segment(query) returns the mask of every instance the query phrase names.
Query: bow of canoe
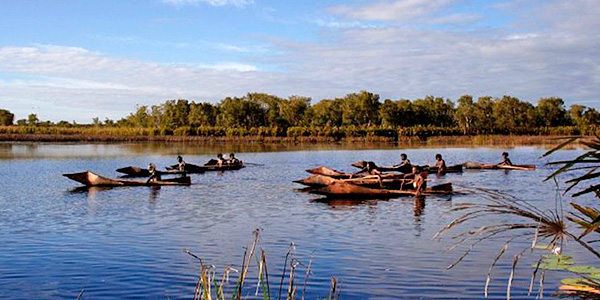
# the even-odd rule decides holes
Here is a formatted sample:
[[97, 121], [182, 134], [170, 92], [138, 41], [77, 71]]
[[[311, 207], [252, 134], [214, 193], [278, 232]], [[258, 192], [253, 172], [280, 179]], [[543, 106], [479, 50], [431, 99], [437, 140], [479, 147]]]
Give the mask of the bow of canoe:
[[306, 172], [317, 175], [322, 175], [327, 176], [338, 179], [341, 178], [350, 178], [352, 174], [345, 173], [322, 166], [319, 166], [319, 167], [311, 169], [306, 170]]
[[191, 179], [189, 176], [183, 177], [172, 178], [156, 181], [152, 181], [148, 182], [148, 184], [146, 180], [129, 180], [113, 179], [101, 176], [89, 171], [84, 172], [67, 174], [62, 175], [70, 179], [78, 182], [86, 186], [103, 186], [107, 187], [126, 186], [142, 186], [146, 185], [151, 186], [182, 185], [191, 185]]
[[535, 165], [495, 165], [485, 164], [474, 162], [468, 162], [464, 164], [465, 169], [490, 169], [495, 170], [499, 169], [514, 170], [520, 170], [527, 171], [534, 170], [536, 169]]
[[128, 176], [137, 177], [148, 177], [150, 176], [150, 172], [146, 169], [140, 168], [141, 167], [127, 166], [129, 167], [120, 168], [116, 170], [117, 172], [122, 173]]

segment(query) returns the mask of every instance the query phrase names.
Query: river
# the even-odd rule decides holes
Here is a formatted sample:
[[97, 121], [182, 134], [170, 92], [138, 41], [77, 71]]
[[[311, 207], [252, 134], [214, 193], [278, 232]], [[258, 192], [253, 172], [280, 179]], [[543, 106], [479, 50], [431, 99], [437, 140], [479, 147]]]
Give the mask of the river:
[[[409, 197], [387, 200], [321, 202], [316, 196], [296, 191], [301, 187], [291, 181], [308, 176], [304, 170], [321, 165], [352, 172], [351, 162], [370, 159], [384, 166], [398, 162], [400, 152], [407, 153], [413, 163], [432, 164], [436, 153], [442, 153], [448, 165], [472, 161], [493, 163], [501, 161], [500, 152], [509, 151], [513, 163], [537, 164], [537, 171], [469, 171], [433, 179], [438, 182], [453, 182], [455, 189], [478, 187], [496, 190], [516, 196], [544, 209], [554, 209], [556, 196], [554, 183], [542, 181], [551, 171], [540, 157], [547, 150], [533, 147], [501, 148], [428, 148], [400, 149], [396, 146], [294, 146], [197, 146], [182, 144], [0, 144], [0, 296], [5, 299], [75, 299], [83, 287], [85, 299], [191, 299], [198, 271], [197, 262], [182, 251], [187, 248], [221, 270], [230, 264], [239, 267], [255, 228], [262, 229], [260, 246], [266, 250], [272, 288], [278, 285], [284, 258], [292, 241], [295, 245], [297, 257], [305, 263], [312, 257], [313, 270], [307, 290], [307, 299], [327, 298], [330, 277], [336, 276], [342, 284], [342, 299], [481, 299], [489, 266], [503, 242], [494, 239], [480, 244], [453, 270], [445, 270], [461, 254], [460, 249], [449, 252], [444, 251], [452, 242], [447, 238], [437, 241], [431, 240], [436, 232], [458, 215], [448, 212], [457, 203], [484, 200], [472, 194], [428, 198], [421, 202]], [[119, 176], [114, 169], [130, 165], [145, 166], [151, 161], [161, 167], [175, 163], [176, 154], [182, 154], [187, 162], [201, 164], [220, 152], [236, 151], [238, 158], [251, 164], [239, 171], [193, 175], [190, 187], [128, 187], [108, 189], [77, 189], [78, 185], [60, 174], [89, 170], [111, 177]], [[535, 254], [524, 257], [517, 270], [512, 289], [513, 299], [534, 299], [527, 294]], [[512, 263], [512, 253], [499, 262], [491, 282], [490, 299], [505, 299], [508, 276]], [[546, 298], [551, 299], [565, 273], [547, 272], [544, 290]], [[558, 151], [552, 158], [558, 160], [573, 157], [582, 150]], [[584, 263], [592, 261], [576, 245], [564, 249], [579, 256]], [[516, 245], [527, 247], [531, 240], [517, 240]], [[304, 277], [300, 267], [298, 277], [301, 285]], [[247, 296], [253, 298], [254, 287], [250, 287]], [[465, 228], [483, 224], [466, 224]]]

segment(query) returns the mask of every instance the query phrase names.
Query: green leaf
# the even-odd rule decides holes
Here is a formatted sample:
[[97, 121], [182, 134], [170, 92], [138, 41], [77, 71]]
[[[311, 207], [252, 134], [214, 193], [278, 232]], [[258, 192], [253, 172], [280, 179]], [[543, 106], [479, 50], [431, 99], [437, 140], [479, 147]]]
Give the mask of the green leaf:
[[553, 153], [561, 149], [570, 144], [576, 140], [580, 138], [580, 136], [576, 136], [578, 137], [565, 138], [563, 139], [567, 139], [566, 141], [560, 144], [554, 148], [545, 153], [544, 153], [542, 157], [544, 157], [548, 156]]

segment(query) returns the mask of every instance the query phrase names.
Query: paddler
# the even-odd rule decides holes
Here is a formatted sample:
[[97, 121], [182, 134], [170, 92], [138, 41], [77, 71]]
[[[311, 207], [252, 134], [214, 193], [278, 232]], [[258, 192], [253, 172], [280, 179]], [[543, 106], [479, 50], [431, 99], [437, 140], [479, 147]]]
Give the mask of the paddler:
[[508, 152], [504, 152], [502, 153], [503, 161], [497, 165], [508, 165], [508, 166], [512, 165], [512, 163], [510, 159], [509, 160], [509, 156]]
[[222, 153], [218, 153], [217, 156], [217, 165], [218, 167], [222, 167], [226, 162], [224, 158], [223, 159], [223, 155]]
[[150, 163], [148, 167], [148, 170], [150, 174], [150, 176], [146, 182], [146, 184], [147, 184], [154, 181], [160, 181], [161, 179], [160, 174], [156, 169], [155, 165], [152, 163]]
[[178, 166], [178, 171], [181, 172], [182, 177], [185, 177], [186, 175], [185, 170], [186, 164], [181, 155], [179, 155], [177, 156]]
[[405, 153], [403, 153], [400, 155], [401, 161], [401, 163], [393, 166], [393, 167], [400, 168], [405, 168], [408, 170], [410, 169], [412, 165], [410, 161]]
[[370, 175], [381, 175], [381, 173], [378, 169], [376, 164], [374, 162], [370, 161], [363, 161], [362, 169], [360, 171], [353, 173], [353, 175], [357, 175], [359, 174], [366, 173]]
[[444, 160], [443, 159], [441, 154], [435, 154], [436, 164], [433, 166], [437, 168], [438, 172], [438, 174], [443, 173], [445, 172], [447, 168]]
[[232, 165], [236, 165], [240, 164], [240, 160], [236, 158], [234, 153], [230, 153], [228, 161], [228, 164]]
[[424, 189], [425, 191], [427, 184], [427, 181], [426, 183], [428, 172], [424, 171], [421, 167], [417, 166], [413, 166], [413, 171], [414, 177], [413, 182], [413, 186], [418, 196]]

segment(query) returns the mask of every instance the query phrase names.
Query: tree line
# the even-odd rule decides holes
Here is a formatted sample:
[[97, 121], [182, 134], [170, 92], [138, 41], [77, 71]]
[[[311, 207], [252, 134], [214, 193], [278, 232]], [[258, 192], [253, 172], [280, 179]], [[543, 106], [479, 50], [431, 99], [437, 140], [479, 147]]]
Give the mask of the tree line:
[[[380, 100], [379, 95], [366, 91], [359, 93], [352, 93], [341, 98], [325, 99], [311, 105], [311, 98], [299, 96], [284, 98], [262, 93], [249, 93], [242, 97], [228, 97], [215, 104], [207, 102], [195, 102], [182, 99], [176, 100], [169, 100], [159, 105], [138, 107], [136, 111], [117, 121], [95, 118], [89, 126], [152, 128], [160, 130], [161, 134], [171, 134], [179, 129], [193, 135], [198, 132], [198, 128], [212, 128], [219, 127], [244, 131], [249, 131], [254, 128], [269, 128], [276, 131], [273, 135], [286, 135], [289, 128], [308, 127], [326, 128], [347, 127], [398, 129], [410, 127], [447, 128], [459, 130], [464, 134], [504, 134], [517, 133], [527, 128], [574, 126], [600, 126], [600, 113], [593, 108], [575, 104], [566, 109], [563, 99], [553, 97], [540, 99], [536, 105], [511, 96], [496, 98], [486, 96], [475, 99], [469, 95], [463, 95], [455, 102], [445, 98], [429, 96], [419, 99]], [[26, 126], [56, 126], [67, 127], [78, 125], [65, 121], [56, 123], [39, 121], [37, 115], [33, 114], [26, 119], [17, 120], [15, 125]], [[7, 110], [0, 110], [0, 125], [14, 125], [14, 115]]]

